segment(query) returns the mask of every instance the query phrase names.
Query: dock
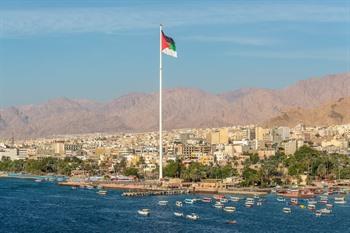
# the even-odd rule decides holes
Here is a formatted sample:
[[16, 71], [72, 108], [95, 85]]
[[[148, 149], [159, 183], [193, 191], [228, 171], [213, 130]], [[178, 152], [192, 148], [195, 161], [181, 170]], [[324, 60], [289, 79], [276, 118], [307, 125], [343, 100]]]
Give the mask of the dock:
[[122, 193], [122, 196], [128, 197], [132, 197], [149, 196], [153, 196], [170, 195], [178, 195], [187, 194], [190, 192], [187, 190], [152, 190], [148, 191], [136, 191], [126, 192]]

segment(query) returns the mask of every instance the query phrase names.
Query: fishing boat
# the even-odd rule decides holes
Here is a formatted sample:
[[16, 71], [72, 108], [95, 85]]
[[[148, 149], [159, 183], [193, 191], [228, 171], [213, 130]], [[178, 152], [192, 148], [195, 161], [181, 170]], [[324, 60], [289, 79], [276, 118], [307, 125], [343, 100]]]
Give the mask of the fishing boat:
[[231, 201], [236, 202], [240, 201], [240, 197], [232, 196], [230, 198]]
[[180, 207], [184, 206], [183, 205], [182, 201], [176, 201], [176, 206]]
[[291, 208], [287, 207], [284, 207], [283, 210], [284, 213], [291, 213]]
[[208, 197], [204, 197], [202, 200], [202, 202], [206, 203], [210, 203], [212, 199]]
[[105, 190], [99, 190], [97, 193], [97, 194], [102, 195], [106, 195], [107, 193], [107, 191]]
[[231, 206], [226, 206], [226, 208], [225, 206], [223, 210], [226, 212], [232, 213], [235, 212], [236, 208], [237, 207]]
[[181, 212], [174, 212], [174, 215], [178, 217], [182, 217], [185, 215]]
[[194, 202], [194, 200], [192, 199], [186, 199], [183, 201], [187, 204], [193, 204]]
[[285, 198], [281, 197], [277, 197], [277, 201], [281, 202], [285, 202]]
[[164, 206], [168, 204], [168, 201], [166, 201], [162, 200], [158, 202], [158, 205]]
[[228, 201], [229, 200], [225, 198], [221, 198], [223, 199], [220, 199], [220, 203], [227, 203]]
[[326, 207], [330, 209], [333, 208], [333, 205], [329, 203], [325, 205], [327, 206]]
[[138, 210], [138, 214], [144, 216], [149, 216], [150, 214], [150, 210], [148, 209], [140, 209], [142, 210]]
[[185, 218], [192, 220], [198, 220], [199, 218], [199, 216], [197, 214], [193, 213], [185, 216], [187, 217]]

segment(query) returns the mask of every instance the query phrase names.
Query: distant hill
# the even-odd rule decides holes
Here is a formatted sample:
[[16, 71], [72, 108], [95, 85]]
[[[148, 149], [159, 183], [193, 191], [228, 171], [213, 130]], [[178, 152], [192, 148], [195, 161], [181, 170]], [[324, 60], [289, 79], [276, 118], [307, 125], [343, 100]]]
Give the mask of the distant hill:
[[[314, 109], [328, 102], [338, 100], [345, 97], [350, 97], [350, 73], [347, 73], [305, 80], [283, 89], [241, 89], [216, 95], [198, 89], [182, 88], [168, 89], [163, 92], [164, 127], [167, 129], [193, 127], [217, 127], [238, 124], [261, 123], [271, 122], [271, 124], [279, 123], [275, 118], [285, 114], [296, 119], [288, 110], [300, 108], [300, 112], [309, 111], [304, 109]], [[30, 138], [62, 134], [131, 131], [143, 131], [156, 130], [158, 126], [158, 93], [132, 93], [105, 103], [100, 103], [88, 100], [75, 100], [64, 98], [54, 99], [42, 104], [13, 107], [0, 109], [0, 137], [9, 138], [12, 134], [17, 138]], [[348, 118], [348, 112], [341, 112], [336, 108], [333, 119], [338, 119], [336, 113], [340, 113], [344, 123]], [[281, 120], [281, 124], [289, 123]], [[299, 120], [307, 120], [305, 117]], [[295, 120], [290, 120], [291, 124]]]
[[311, 126], [316, 126], [342, 124], [350, 123], [350, 96], [345, 98], [341, 98], [336, 101], [330, 102], [315, 108], [309, 109], [300, 108], [291, 109], [278, 116], [271, 119], [266, 122], [265, 121], [265, 125], [270, 127], [273, 126], [288, 126], [292, 127], [300, 123]]

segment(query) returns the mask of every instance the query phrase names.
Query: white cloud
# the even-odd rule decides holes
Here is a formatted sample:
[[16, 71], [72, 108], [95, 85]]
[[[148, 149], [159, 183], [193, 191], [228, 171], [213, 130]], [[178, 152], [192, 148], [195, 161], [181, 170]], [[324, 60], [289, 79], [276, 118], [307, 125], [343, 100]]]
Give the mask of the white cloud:
[[278, 41], [274, 39], [263, 38], [253, 37], [248, 37], [228, 36], [209, 36], [200, 35], [196, 36], [181, 37], [180, 39], [196, 41], [201, 42], [206, 42], [225, 43], [229, 43], [243, 45], [261, 46], [266, 45], [271, 45], [277, 43]]
[[[41, 34], [60, 33], [79, 33], [90, 32], [109, 33], [126, 30], [144, 29], [157, 27], [160, 22], [172, 27], [179, 26], [183, 27], [196, 25], [219, 24], [239, 24], [244, 23], [285, 21], [300, 22], [349, 22], [349, 8], [340, 6], [301, 4], [261, 4], [261, 2], [249, 3], [234, 2], [223, 4], [187, 4], [184, 6], [172, 5], [170, 6], [164, 5], [156, 7], [121, 7], [105, 8], [101, 7], [91, 8], [44, 8], [0, 9], [0, 36], [4, 37], [9, 36], [24, 36]], [[252, 40], [250, 43], [256, 43]], [[232, 38], [230, 40], [234, 42]]]

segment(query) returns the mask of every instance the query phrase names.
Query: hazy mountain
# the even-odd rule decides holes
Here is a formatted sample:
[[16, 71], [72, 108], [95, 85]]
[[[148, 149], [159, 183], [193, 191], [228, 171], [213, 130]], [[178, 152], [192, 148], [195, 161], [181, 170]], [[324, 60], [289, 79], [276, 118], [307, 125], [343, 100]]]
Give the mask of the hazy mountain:
[[302, 123], [311, 126], [317, 126], [328, 125], [343, 124], [350, 123], [350, 96], [345, 98], [341, 98], [336, 101], [333, 101], [312, 109], [306, 109], [298, 107], [299, 108], [292, 109], [280, 115], [269, 120], [264, 124], [267, 126], [288, 126], [292, 127], [300, 123]]
[[[337, 100], [344, 97], [350, 97], [350, 73], [300, 81], [293, 85], [286, 88], [277, 90], [256, 88], [248, 89], [242, 89], [216, 95], [196, 89], [180, 88], [164, 90], [163, 95], [163, 107], [164, 125], [165, 129], [192, 127], [215, 127], [236, 124], [263, 123], [274, 117], [281, 117], [281, 114], [291, 114], [288, 110], [300, 107], [300, 112], [307, 111], [322, 111], [317, 107], [327, 102]], [[44, 136], [60, 134], [104, 132], [157, 130], [158, 125], [158, 93], [133, 93], [118, 98], [106, 103], [100, 103], [88, 100], [75, 100], [64, 98], [55, 99], [39, 105], [30, 105], [0, 109], [0, 137], [9, 137], [13, 134], [17, 138], [23, 138]], [[342, 123], [348, 120], [348, 112], [339, 112], [343, 117]], [[336, 122], [326, 120], [325, 124]], [[292, 119], [296, 115], [287, 115]], [[299, 119], [307, 121], [305, 117]], [[275, 119], [270, 121], [279, 123]], [[321, 117], [319, 123], [323, 122]], [[287, 124], [281, 120], [280, 123]], [[302, 110], [306, 108], [310, 110]]]

